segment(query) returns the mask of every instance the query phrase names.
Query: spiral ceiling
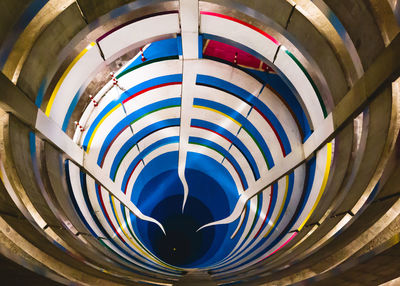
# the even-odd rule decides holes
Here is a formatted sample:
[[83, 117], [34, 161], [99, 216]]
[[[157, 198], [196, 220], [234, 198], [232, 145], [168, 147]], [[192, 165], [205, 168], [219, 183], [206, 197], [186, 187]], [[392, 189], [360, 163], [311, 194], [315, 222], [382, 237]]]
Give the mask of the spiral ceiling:
[[[344, 274], [389, 250], [398, 249], [400, 203], [398, 177], [399, 169], [399, 85], [400, 21], [397, 1], [338, 1], [318, 0], [230, 1], [216, 0], [146, 1], [35, 0], [17, 2], [5, 1], [2, 14], [17, 13], [10, 26], [1, 25], [0, 51], [1, 83], [4, 95], [0, 100], [1, 116], [1, 178], [0, 241], [3, 256], [60, 284], [109, 285], [192, 285], [196, 281], [202, 285], [284, 285], [296, 283], [338, 283]], [[395, 266], [372, 279], [365, 273], [357, 280], [373, 286], [400, 276]]]

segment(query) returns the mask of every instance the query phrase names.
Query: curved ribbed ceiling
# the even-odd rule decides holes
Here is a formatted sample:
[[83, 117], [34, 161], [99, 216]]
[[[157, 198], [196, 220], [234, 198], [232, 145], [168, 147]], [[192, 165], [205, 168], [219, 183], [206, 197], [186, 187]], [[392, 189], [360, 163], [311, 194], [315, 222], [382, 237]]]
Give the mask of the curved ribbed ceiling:
[[[368, 185], [360, 182], [358, 171], [364, 162], [364, 151], [369, 150], [370, 134], [383, 127], [374, 124], [379, 107], [366, 108], [360, 114], [357, 106], [348, 112], [345, 105], [353, 102], [351, 97], [336, 109], [343, 94], [364, 72], [357, 50], [339, 19], [321, 0], [309, 6], [299, 1], [298, 8], [294, 5], [288, 19], [300, 11], [313, 23], [320, 20], [319, 32], [326, 37], [345, 67], [338, 76], [332, 71], [333, 79], [324, 77], [323, 69], [294, 36], [271, 19], [239, 4], [229, 4], [232, 10], [214, 3], [182, 0], [147, 4], [140, 1], [123, 6], [90, 23], [65, 46], [41, 80], [35, 100], [38, 111], [35, 128], [66, 155], [56, 157], [61, 163], [57, 174], [66, 188], [73, 211], [84, 227], [85, 234], [96, 240], [106, 262], [122, 270], [124, 274], [94, 265], [76, 253], [54, 233], [50, 235], [57, 246], [77, 257], [87, 265], [115, 277], [127, 277], [126, 272], [150, 279], [136, 281], [151, 283], [176, 281], [188, 271], [198, 270], [207, 271], [219, 284], [246, 283], [269, 274], [267, 265], [282, 270], [297, 261], [296, 254], [306, 257], [332, 238], [376, 196], [383, 167], [378, 169], [379, 175], [365, 170], [369, 178]], [[45, 189], [36, 159], [45, 151], [37, 149], [41, 137], [29, 132], [29, 145], [36, 180]], [[301, 244], [328, 218], [339, 219], [309, 247], [303, 250]], [[399, 128], [388, 124], [388, 148]], [[38, 214], [31, 219], [37, 223], [48, 226]], [[58, 215], [66, 226], [70, 223], [60, 210]], [[345, 204], [352, 187], [358, 192]], [[9, 76], [15, 82], [20, 74], [15, 66], [15, 73]], [[276, 255], [286, 251], [280, 265]], [[346, 179], [342, 185], [333, 179]], [[348, 118], [359, 116], [350, 124]], [[339, 78], [336, 88], [331, 82]]]
[[271, 256], [296, 236], [313, 213], [325, 189], [333, 156], [333, 143], [328, 143], [310, 157], [305, 155], [303, 146], [321, 123], [330, 127], [325, 104], [316, 86], [305, 69], [291, 52], [270, 35], [256, 27], [231, 16], [208, 11], [201, 11], [197, 36], [197, 22], [182, 13], [196, 16], [196, 7], [189, 3], [181, 12], [181, 24], [178, 11], [168, 11], [125, 23], [104, 34], [78, 54], [57, 84], [46, 107], [46, 114], [65, 130], [71, 122], [71, 116], [79, 99], [81, 87], [104, 63], [118, 57], [121, 53], [143, 41], [159, 37], [165, 38], [140, 46], [140, 51], [119, 69], [112, 72], [97, 94], [92, 95], [91, 100], [76, 124], [74, 140], [85, 152], [84, 164], [92, 173], [88, 174], [68, 159], [65, 166], [71, 198], [78, 213], [92, 235], [98, 238], [106, 238], [104, 244], [126, 263], [165, 275], [176, 275], [186, 269], [199, 268], [206, 269], [217, 275], [225, 275], [250, 266]]

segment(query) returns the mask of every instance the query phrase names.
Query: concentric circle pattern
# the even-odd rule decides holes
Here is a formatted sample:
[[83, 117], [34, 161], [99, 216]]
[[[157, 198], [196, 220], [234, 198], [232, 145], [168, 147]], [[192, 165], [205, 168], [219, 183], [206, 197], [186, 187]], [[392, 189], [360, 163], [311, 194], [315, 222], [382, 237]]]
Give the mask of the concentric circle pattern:
[[[326, 108], [315, 85], [297, 59], [271, 36], [250, 25], [225, 15], [202, 11], [198, 43], [199, 57], [190, 61], [189, 72], [182, 58], [182, 37], [178, 35], [148, 44], [132, 60], [128, 61], [94, 97], [94, 102], [87, 107], [80, 120], [84, 130], [77, 129], [73, 139], [86, 150], [86, 164], [96, 164], [103, 176], [107, 175], [123, 198], [132, 202], [148, 219], [139, 220], [115, 197], [96, 183], [83, 180], [71, 184], [71, 196], [83, 220], [95, 237], [108, 237], [107, 245], [128, 262], [165, 275], [176, 275], [179, 268], [206, 268], [219, 275], [224, 275], [250, 266], [269, 257], [294, 238], [303, 227], [316, 207], [324, 191], [329, 174], [333, 152], [332, 143], [327, 144], [306, 162], [285, 174], [289, 159], [302, 161], [302, 144], [312, 133], [312, 128], [325, 118]], [[59, 97], [60, 89], [47, 109], [50, 116], [57, 114], [60, 123], [66, 120], [73, 98]], [[107, 39], [112, 36], [114, 43], [119, 41], [117, 37], [141, 24], [140, 21], [120, 28], [98, 42], [102, 50], [107, 50]], [[155, 21], [154, 27], [165, 27], [169, 21], [178, 21], [178, 13], [173, 13], [141, 20], [149, 22]], [[85, 176], [72, 162], [66, 161], [66, 172], [79, 172], [68, 177]], [[245, 34], [259, 39], [258, 45], [244, 45]], [[91, 48], [79, 59], [96, 69], [90, 58]], [[235, 34], [223, 33], [214, 27], [231, 27]], [[87, 193], [90, 188], [98, 195], [91, 198]], [[263, 189], [255, 184], [265, 180]], [[157, 228], [150, 217], [160, 222]], [[291, 71], [284, 79], [279, 75]], [[95, 213], [96, 220], [87, 219]], [[270, 174], [270, 184], [264, 179]], [[87, 200], [79, 200], [83, 193]]]
[[[189, 273], [206, 273], [217, 285], [276, 283], [284, 285], [310, 279], [339, 265], [365, 246], [396, 218], [400, 209], [396, 200], [375, 209], [373, 202], [391, 195], [390, 183], [397, 170], [397, 156], [393, 152], [398, 134], [398, 84], [396, 67], [383, 80], [373, 71], [379, 67], [368, 62], [372, 52], [353, 42], [345, 26], [333, 11], [324, 1], [268, 1], [267, 7], [276, 9], [276, 15], [245, 1], [136, 1], [96, 15], [87, 12], [86, 1], [65, 1], [65, 23], [77, 13], [87, 22], [72, 33], [49, 61], [48, 69], [33, 77], [35, 122], [26, 122], [25, 115], [9, 116], [2, 130], [3, 141], [1, 165], [1, 177], [4, 186], [23, 214], [62, 254], [69, 266], [60, 272], [56, 262], [48, 262], [42, 257], [36, 259], [69, 281], [82, 282], [70, 261], [78, 261], [87, 277], [83, 284], [111, 283], [173, 284]], [[29, 85], [28, 72], [35, 56], [40, 57], [39, 43], [51, 43], [39, 37], [22, 67], [11, 69], [5, 48], [1, 51], [3, 72], [24, 91]], [[46, 5], [39, 7], [38, 1], [32, 1], [25, 16], [48, 11]], [[10, 167], [10, 151], [15, 161], [21, 156], [28, 156], [29, 166]], [[388, 28], [386, 44], [381, 53], [390, 53], [390, 41], [398, 45]], [[330, 261], [329, 267], [315, 258], [319, 252]], [[45, 30], [44, 34], [63, 25], [61, 20]], [[334, 239], [342, 235], [347, 246]], [[372, 217], [370, 221], [362, 216], [364, 212]], [[281, 22], [285, 10], [287, 21]]]

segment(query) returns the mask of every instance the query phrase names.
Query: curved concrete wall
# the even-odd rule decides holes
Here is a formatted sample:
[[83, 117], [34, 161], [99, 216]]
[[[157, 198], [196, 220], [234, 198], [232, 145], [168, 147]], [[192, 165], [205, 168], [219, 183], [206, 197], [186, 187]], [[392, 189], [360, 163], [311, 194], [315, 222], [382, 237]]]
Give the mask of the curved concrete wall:
[[387, 1], [304, 1], [300, 0], [238, 1], [213, 0], [205, 1], [35, 1], [4, 1], [0, 14], [1, 124], [0, 244], [4, 256], [59, 283], [123, 285], [146, 283], [154, 285], [189, 283], [268, 285], [342, 283], [379, 284], [400, 276], [395, 262], [372, 271], [366, 265], [388, 260], [398, 252], [399, 212], [398, 168], [399, 98], [399, 60], [400, 45], [398, 17], [392, 3]]

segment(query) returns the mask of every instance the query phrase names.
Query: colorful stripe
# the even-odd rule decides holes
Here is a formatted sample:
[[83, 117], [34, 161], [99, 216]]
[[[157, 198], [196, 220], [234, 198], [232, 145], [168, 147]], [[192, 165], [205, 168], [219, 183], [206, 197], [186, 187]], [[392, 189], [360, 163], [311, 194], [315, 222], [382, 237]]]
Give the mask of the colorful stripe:
[[326, 162], [324, 174], [323, 181], [316, 200], [313, 206], [308, 215], [300, 226], [299, 225], [298, 231], [300, 231], [304, 226], [316, 208], [324, 192], [328, 179], [330, 171], [331, 162], [332, 158], [332, 143], [327, 143], [327, 147]]
[[77, 62], [96, 44], [92, 41], [85, 49], [80, 52], [70, 64], [64, 72], [63, 74], [57, 83], [52, 93], [46, 108], [45, 112], [46, 116], [50, 117], [50, 113], [56, 96], [63, 82], [68, 74]]
[[214, 12], [202, 11], [199, 13], [202, 15], [206, 15], [213, 16], [225, 19], [230, 20], [234, 22], [238, 23], [247, 27], [255, 31], [256, 31], [266, 37], [274, 43], [274, 44], [279, 45], [281, 44], [277, 41], [277, 40], [267, 33], [260, 29], [248, 23], [232, 17], [217, 13]]

